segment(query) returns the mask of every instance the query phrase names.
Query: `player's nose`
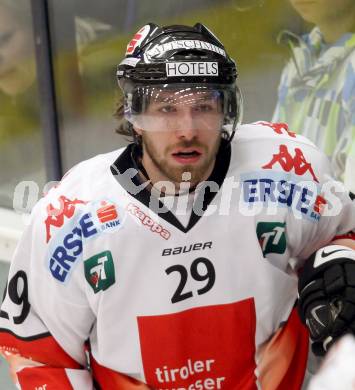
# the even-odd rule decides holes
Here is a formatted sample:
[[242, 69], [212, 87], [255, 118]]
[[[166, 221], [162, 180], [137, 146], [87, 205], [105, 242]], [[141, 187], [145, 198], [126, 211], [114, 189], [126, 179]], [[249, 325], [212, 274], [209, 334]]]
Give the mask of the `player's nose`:
[[192, 111], [188, 108], [183, 110], [179, 113], [178, 124], [176, 131], [176, 135], [180, 138], [184, 138], [185, 139], [190, 140], [196, 137], [198, 131], [197, 122], [194, 116]]

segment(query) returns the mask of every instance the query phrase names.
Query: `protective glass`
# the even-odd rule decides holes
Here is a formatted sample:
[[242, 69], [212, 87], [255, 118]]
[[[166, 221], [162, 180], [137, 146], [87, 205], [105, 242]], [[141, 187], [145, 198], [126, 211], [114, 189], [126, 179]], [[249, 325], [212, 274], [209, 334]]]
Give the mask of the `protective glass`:
[[130, 94], [126, 97], [125, 115], [126, 119], [132, 123], [135, 127], [147, 131], [184, 131], [188, 130], [197, 131], [219, 131], [226, 130], [226, 125], [229, 131], [233, 130], [238, 123], [240, 115], [241, 105], [241, 97], [239, 91], [235, 85], [231, 86], [206, 84], [187, 85], [181, 84], [166, 84], [162, 85], [157, 85], [138, 87]]

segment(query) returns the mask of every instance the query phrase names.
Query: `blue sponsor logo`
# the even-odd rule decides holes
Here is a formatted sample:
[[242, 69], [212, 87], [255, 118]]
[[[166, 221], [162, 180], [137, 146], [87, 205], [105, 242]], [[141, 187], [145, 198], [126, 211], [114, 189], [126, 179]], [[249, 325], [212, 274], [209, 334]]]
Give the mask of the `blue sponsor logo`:
[[49, 262], [49, 268], [53, 276], [60, 282], [64, 282], [76, 261], [81, 254], [83, 249], [83, 238], [88, 238], [97, 234], [98, 232], [93, 223], [90, 213], [85, 213], [79, 220], [77, 225], [71, 231], [71, 232], [65, 235], [60, 245], [55, 248]]
[[292, 174], [286, 174], [275, 172], [271, 172], [266, 176], [264, 172], [254, 172], [241, 176], [243, 201], [247, 204], [251, 205], [261, 204], [265, 209], [269, 206], [284, 207], [291, 209], [299, 217], [304, 217], [314, 222], [319, 220], [321, 216], [315, 204], [317, 197], [320, 192], [320, 186], [313, 181], [301, 181]]
[[78, 214], [65, 225], [52, 239], [48, 249], [47, 266], [53, 277], [60, 282], [64, 283], [68, 281], [71, 273], [80, 258], [83, 251], [83, 245], [85, 241], [106, 233], [115, 231], [121, 227], [125, 217], [124, 209], [116, 205], [115, 207], [119, 210], [115, 215], [103, 214], [98, 213], [98, 209], [102, 211], [99, 201], [88, 205], [86, 214]]

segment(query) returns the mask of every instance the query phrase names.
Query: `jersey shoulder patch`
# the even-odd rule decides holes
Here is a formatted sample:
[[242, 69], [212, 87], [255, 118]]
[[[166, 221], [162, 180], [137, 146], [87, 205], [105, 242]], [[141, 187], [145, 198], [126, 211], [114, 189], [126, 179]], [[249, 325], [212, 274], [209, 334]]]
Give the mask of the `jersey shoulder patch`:
[[298, 181], [312, 181], [316, 183], [320, 183], [324, 175], [329, 173], [329, 164], [326, 157], [313, 143], [303, 136], [297, 135], [288, 128], [287, 124], [283, 123], [257, 122], [240, 126], [234, 144], [236, 157], [240, 166], [244, 167], [243, 171], [258, 171], [263, 172], [267, 175], [270, 173], [276, 173], [279, 180], [282, 176], [286, 180], [292, 177]]

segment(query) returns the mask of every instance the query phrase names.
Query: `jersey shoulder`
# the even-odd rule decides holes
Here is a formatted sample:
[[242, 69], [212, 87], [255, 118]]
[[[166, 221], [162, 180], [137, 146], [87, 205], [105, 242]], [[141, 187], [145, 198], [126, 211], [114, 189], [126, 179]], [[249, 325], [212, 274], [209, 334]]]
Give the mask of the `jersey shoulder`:
[[266, 139], [274, 140], [275, 143], [279, 142], [282, 140], [288, 143], [301, 145], [302, 144], [315, 149], [318, 150], [316, 146], [312, 141], [305, 137], [292, 131], [288, 124], [283, 122], [276, 123], [276, 122], [261, 121], [257, 121], [249, 124], [244, 124], [239, 127], [237, 133], [236, 139], [242, 141], [255, 141], [260, 140], [260, 144]]
[[113, 197], [110, 193], [120, 189], [119, 185], [115, 186], [115, 180], [111, 172], [110, 167], [124, 149], [120, 149], [115, 151], [99, 155], [79, 163], [72, 168], [65, 174], [60, 182], [55, 184], [38, 202], [32, 210], [30, 223], [34, 225], [45, 225], [46, 229], [46, 243], [52, 237], [52, 233], [70, 223], [75, 219], [79, 218], [89, 212], [91, 212], [93, 207], [98, 209], [102, 206], [107, 207]]
[[313, 143], [304, 136], [296, 134], [290, 129], [286, 123], [275, 123], [261, 121], [250, 124], [241, 125], [237, 131], [235, 139], [232, 145], [232, 151], [233, 161], [236, 170], [247, 172], [252, 172], [259, 171], [265, 174], [273, 173], [277, 173], [278, 177], [290, 178], [291, 176], [299, 181], [304, 180], [311, 180], [317, 183], [328, 179], [331, 173], [328, 159]]
[[104, 181], [110, 180], [112, 175], [111, 172], [110, 167], [122, 152], [125, 148], [121, 148], [112, 152], [101, 154], [79, 163], [72, 168], [65, 174], [60, 182], [56, 187], [65, 193], [77, 195], [82, 194], [89, 196], [93, 194], [102, 186]]
[[[84, 253], [84, 248], [93, 243], [107, 232], [111, 232], [120, 228], [125, 214], [120, 199], [121, 194], [120, 188], [112, 174], [110, 168], [122, 150], [118, 150], [110, 153], [99, 155], [76, 165], [63, 177], [62, 181], [37, 203], [31, 214], [31, 219], [29, 229], [32, 242], [36, 242], [36, 262], [45, 259], [46, 269], [45, 275], [51, 275], [57, 282], [66, 283], [70, 278], [80, 259]], [[80, 278], [80, 271], [76, 277]]]

